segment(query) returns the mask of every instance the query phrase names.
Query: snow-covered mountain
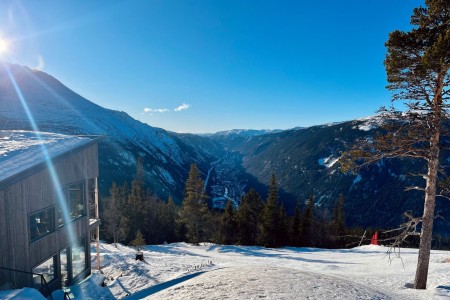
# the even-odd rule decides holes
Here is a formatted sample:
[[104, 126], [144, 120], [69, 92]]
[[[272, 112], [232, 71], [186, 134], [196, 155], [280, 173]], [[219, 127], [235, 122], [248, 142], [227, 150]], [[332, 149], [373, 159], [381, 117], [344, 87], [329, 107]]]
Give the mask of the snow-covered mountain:
[[248, 137], [255, 136], [272, 133], [276, 133], [281, 131], [283, 130], [274, 129], [276, 130], [264, 129], [259, 130], [253, 129], [233, 129], [231, 130], [221, 131], [211, 134], [207, 135], [210, 136], [221, 137], [219, 136], [228, 137], [234, 137], [238, 136], [243, 137]]
[[164, 196], [175, 193], [174, 197], [181, 196], [179, 191], [183, 191], [183, 185], [190, 163], [195, 162], [202, 165], [216, 159], [212, 153], [208, 153], [199, 148], [187, 144], [176, 135], [159, 128], [155, 128], [134, 119], [124, 112], [107, 109], [93, 103], [74, 92], [53, 77], [45, 73], [17, 65], [0, 63], [0, 129], [32, 129], [30, 118], [34, 120], [40, 130], [50, 132], [81, 135], [103, 135], [107, 137], [100, 147], [100, 175], [103, 191], [107, 190], [113, 180], [120, 184], [125, 180], [131, 180], [135, 173], [136, 156], [143, 157], [147, 181], [153, 190]]
[[[341, 172], [338, 160], [342, 153], [359, 138], [372, 138], [382, 121], [378, 115], [356, 120], [322, 125], [246, 137], [236, 143], [237, 136], [213, 137], [231, 153], [240, 157], [242, 170], [257, 182], [268, 185], [273, 171], [279, 179], [281, 198], [290, 212], [298, 202], [302, 205], [312, 192], [316, 205], [324, 215], [332, 216], [334, 202], [343, 194], [346, 200], [345, 207], [347, 225], [369, 227], [397, 227], [403, 220], [403, 213], [410, 210], [418, 217], [423, 211], [423, 193], [416, 191], [405, 192], [405, 188], [411, 186], [423, 186], [424, 179], [408, 175], [412, 173], [421, 173], [425, 166], [423, 161], [403, 159], [384, 160], [361, 171], [357, 174], [345, 174]], [[436, 211], [446, 219], [450, 218], [450, 206], [447, 200], [438, 198]], [[437, 217], [435, 225], [436, 232], [445, 233], [450, 227], [448, 222]], [[450, 170], [449, 159], [442, 166]], [[263, 185], [259, 193], [265, 193], [268, 189]]]
[[[214, 207], [224, 207], [227, 201], [232, 200], [237, 206], [241, 196], [252, 186], [265, 197], [271, 173], [275, 173], [280, 183], [280, 200], [284, 201], [288, 211], [292, 211], [298, 201], [302, 205], [311, 192], [315, 195], [317, 206], [330, 215], [335, 201], [343, 193], [346, 199], [346, 218], [349, 225], [382, 227], [395, 226], [402, 222], [402, 213], [409, 210], [419, 214], [423, 207], [423, 195], [416, 191], [404, 193], [405, 186], [422, 184], [421, 179], [409, 177], [408, 173], [422, 169], [423, 165], [417, 162], [404, 160], [383, 161], [355, 175], [341, 173], [337, 162], [340, 154], [358, 138], [371, 137], [381, 121], [377, 116], [357, 120], [281, 131], [234, 130], [208, 135], [179, 134], [152, 127], [134, 119], [125, 113], [104, 108], [91, 102], [72, 91], [50, 75], [21, 66], [8, 64], [0, 64], [0, 129], [32, 130], [27, 108], [41, 131], [68, 134], [98, 134], [107, 137], [99, 144], [100, 186], [102, 194], [106, 195], [113, 181], [119, 184], [133, 179], [136, 171], [136, 159], [138, 155], [143, 158], [146, 184], [162, 198], [172, 195], [176, 201], [180, 202], [190, 164], [196, 162], [202, 172], [206, 190]], [[437, 211], [446, 218], [450, 219], [450, 204], [439, 200], [437, 204]], [[448, 223], [435, 225], [436, 230], [442, 232], [450, 228]]]

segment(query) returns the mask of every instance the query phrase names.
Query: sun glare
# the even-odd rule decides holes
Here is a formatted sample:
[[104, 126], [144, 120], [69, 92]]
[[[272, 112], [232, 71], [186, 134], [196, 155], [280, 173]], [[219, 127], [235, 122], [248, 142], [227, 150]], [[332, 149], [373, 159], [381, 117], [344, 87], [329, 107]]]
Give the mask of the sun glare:
[[0, 37], [0, 55], [6, 53], [8, 50], [9, 46], [8, 42], [4, 39]]

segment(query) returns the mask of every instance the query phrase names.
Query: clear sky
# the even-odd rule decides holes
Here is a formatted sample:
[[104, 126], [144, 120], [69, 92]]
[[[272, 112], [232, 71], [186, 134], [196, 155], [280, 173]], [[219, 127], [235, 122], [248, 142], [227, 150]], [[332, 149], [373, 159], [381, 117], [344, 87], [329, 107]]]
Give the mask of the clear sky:
[[257, 129], [284, 129], [353, 119], [371, 115], [382, 105], [389, 105], [389, 93], [385, 90], [386, 78], [383, 62], [388, 33], [396, 29], [408, 30], [411, 10], [425, 2], [416, 0], [324, 0], [320, 1], [242, 0], [205, 0], [201, 1], [169, 0], [88, 1], [64, 0], [14, 1], [0, 0], [0, 40], [8, 40], [8, 52], [0, 54], [0, 59], [40, 69], [54, 76], [80, 95], [104, 107], [124, 111], [143, 122], [172, 131], [203, 133], [236, 128]]

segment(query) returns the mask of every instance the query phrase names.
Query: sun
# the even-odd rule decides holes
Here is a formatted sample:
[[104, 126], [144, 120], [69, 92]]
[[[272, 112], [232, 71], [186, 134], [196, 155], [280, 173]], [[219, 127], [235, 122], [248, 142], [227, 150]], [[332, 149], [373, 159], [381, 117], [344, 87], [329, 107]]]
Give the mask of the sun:
[[9, 43], [4, 39], [0, 37], [0, 55], [6, 53], [9, 49]]

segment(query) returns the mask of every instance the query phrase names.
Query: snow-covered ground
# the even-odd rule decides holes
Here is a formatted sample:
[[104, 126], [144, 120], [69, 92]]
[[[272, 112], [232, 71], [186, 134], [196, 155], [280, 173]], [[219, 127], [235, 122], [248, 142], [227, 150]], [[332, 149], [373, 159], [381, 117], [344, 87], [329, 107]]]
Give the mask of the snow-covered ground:
[[112, 245], [101, 243], [102, 271], [107, 278], [107, 286], [103, 294], [90, 288], [84, 292], [84, 299], [94, 292], [96, 299], [124, 298], [129, 299], [253, 299], [257, 298], [280, 299], [450, 299], [450, 251], [432, 251], [427, 290], [420, 291], [409, 288], [413, 281], [417, 258], [417, 249], [401, 249], [401, 258], [386, 255], [387, 248], [380, 246], [363, 246], [352, 249], [341, 249], [335, 250], [308, 248], [289, 248], [269, 249], [260, 247], [222, 246], [208, 243], [197, 246], [181, 243], [144, 247], [144, 262], [134, 260], [135, 250], [121, 245], [117, 249]]

